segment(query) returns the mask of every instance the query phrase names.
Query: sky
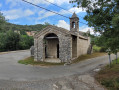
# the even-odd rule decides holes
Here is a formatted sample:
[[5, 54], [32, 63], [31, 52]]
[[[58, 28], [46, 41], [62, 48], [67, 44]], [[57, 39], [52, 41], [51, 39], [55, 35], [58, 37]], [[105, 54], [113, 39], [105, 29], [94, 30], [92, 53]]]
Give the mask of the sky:
[[[59, 27], [62, 27], [69, 30], [70, 19], [69, 21], [69, 19], [58, 15], [53, 13], [40, 8], [34, 6], [22, 1], [23, 0], [0, 0], [0, 10], [8, 21], [11, 23], [23, 25], [27, 25], [44, 24], [46, 22], [50, 23], [51, 25], [55, 25]], [[73, 6], [74, 4], [69, 3], [69, 0], [46, 0], [57, 5], [66, 9], [67, 10], [64, 10], [47, 2], [44, 0], [25, 0], [27, 1], [40, 6], [42, 7], [53, 11], [68, 17], [71, 17], [74, 12], [76, 13], [79, 18], [79, 21], [82, 22], [84, 22], [82, 23], [80, 23], [79, 24], [79, 31], [87, 32], [89, 29], [92, 34], [94, 33], [92, 28], [87, 26], [86, 24], [82, 24], [85, 23], [87, 23], [83, 18], [86, 14], [86, 13], [85, 9], [74, 7]]]

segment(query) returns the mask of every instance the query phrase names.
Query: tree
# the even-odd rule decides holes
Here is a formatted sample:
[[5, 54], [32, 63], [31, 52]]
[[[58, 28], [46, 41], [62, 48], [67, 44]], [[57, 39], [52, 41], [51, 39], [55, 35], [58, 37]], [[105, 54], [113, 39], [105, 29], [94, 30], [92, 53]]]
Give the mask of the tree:
[[20, 30], [20, 34], [23, 35], [27, 35], [25, 31], [26, 30]]
[[[5, 18], [1, 12], [0, 13], [0, 51], [8, 51], [15, 50], [24, 49], [28, 49], [32, 46], [34, 41], [33, 38], [34, 37], [27, 36], [25, 30], [25, 29], [30, 30], [35, 30], [33, 29], [37, 30], [38, 29], [40, 30], [41, 28], [39, 29], [39, 27], [42, 27], [42, 28], [46, 25], [40, 25], [42, 24], [36, 25], [32, 25], [28, 26], [18, 25], [12, 24], [7, 22]], [[16, 30], [20, 31], [21, 34], [14, 32], [16, 31], [18, 31]]]
[[0, 11], [0, 32], [3, 31], [4, 25], [5, 27], [6, 20], [2, 13]]
[[21, 35], [21, 39], [19, 43], [20, 47], [18, 48], [23, 49], [28, 49], [32, 46], [34, 42], [33, 37], [26, 35]]
[[103, 38], [105, 38], [105, 45], [106, 47], [111, 49], [114, 53], [116, 49], [119, 49], [119, 0], [95, 0], [97, 1], [91, 0], [72, 0], [69, 2], [73, 3], [77, 3], [77, 7], [82, 7], [86, 9], [87, 14], [84, 19], [87, 21], [88, 21], [88, 25], [94, 27], [94, 29], [95, 31], [101, 33], [99, 34], [103, 35]]
[[46, 26], [51, 24], [49, 22], [45, 22], [44, 25], [46, 25]]
[[33, 41], [33, 37], [26, 35], [21, 35], [17, 33], [14, 33], [16, 32], [9, 30], [11, 31], [7, 31], [6, 33], [0, 33], [0, 51], [5, 51], [20, 50], [28, 49], [33, 45], [34, 39]]
[[7, 45], [6, 42], [6, 34], [4, 33], [0, 33], [0, 51], [5, 51], [6, 45]]
[[19, 44], [20, 38], [21, 38], [19, 34], [14, 32], [10, 30], [11, 31], [3, 32], [5, 33], [0, 33], [0, 51], [5, 51], [18, 50], [19, 48]]
[[15, 31], [10, 30], [8, 32], [7, 30], [6, 37], [6, 49], [9, 50], [18, 50], [19, 48], [20, 35], [19, 34], [14, 32]]

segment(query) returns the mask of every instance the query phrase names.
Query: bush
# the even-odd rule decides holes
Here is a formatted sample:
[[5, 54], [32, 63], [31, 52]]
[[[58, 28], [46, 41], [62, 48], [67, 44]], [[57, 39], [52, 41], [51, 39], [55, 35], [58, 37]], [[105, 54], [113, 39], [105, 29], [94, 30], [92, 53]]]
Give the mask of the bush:
[[[119, 73], [118, 75], [119, 71], [119, 63], [115, 64], [117, 63], [115, 63], [116, 61], [117, 60], [113, 60], [111, 69], [109, 66], [110, 65], [108, 65], [103, 68], [97, 73], [95, 77], [96, 77], [97, 80], [109, 90], [119, 90]], [[119, 58], [118, 61], [119, 62]]]
[[14, 50], [18, 50], [19, 48], [20, 34], [13, 32], [15, 31], [10, 30], [6, 32], [6, 50], [11, 50], [9, 51]]
[[21, 39], [19, 43], [20, 47], [18, 48], [23, 49], [28, 49], [32, 46], [34, 42], [33, 37], [25, 35], [21, 35]]
[[111, 79], [106, 79], [101, 81], [101, 84], [108, 88], [110, 90], [119, 90], [119, 85], [118, 78], [113, 79], [115, 78], [113, 78], [109, 78]]
[[107, 48], [103, 47], [101, 47], [100, 52], [106, 52]]
[[93, 51], [96, 52], [106, 52], [107, 48], [103, 47], [101, 47], [94, 45], [93, 47]]
[[108, 79], [104, 80], [100, 83], [103, 85], [107, 87], [114, 87], [113, 80], [111, 79], [106, 80]]
[[6, 33], [0, 33], [0, 51], [6, 51], [21, 50], [28, 49], [32, 46], [34, 41], [33, 38], [33, 37], [26, 35], [21, 35], [17, 33], [13, 32], [15, 31], [9, 30], [11, 31], [7, 31]]
[[96, 52], [100, 52], [101, 47], [94, 45], [93, 47], [93, 51]]
[[4, 33], [0, 33], [0, 51], [4, 51], [6, 47], [6, 35]]

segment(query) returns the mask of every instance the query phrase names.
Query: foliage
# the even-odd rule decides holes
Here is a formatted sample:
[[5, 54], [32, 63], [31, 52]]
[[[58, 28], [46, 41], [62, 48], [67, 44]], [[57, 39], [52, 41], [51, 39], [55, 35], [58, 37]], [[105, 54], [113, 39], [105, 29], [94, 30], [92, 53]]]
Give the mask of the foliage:
[[46, 21], [44, 25], [49, 25], [51, 24], [47, 22]]
[[10, 30], [10, 31], [7, 32], [5, 37], [6, 39], [5, 38], [6, 44], [6, 48], [8, 51], [11, 50], [18, 50], [20, 38], [20, 35], [19, 34], [14, 32]]
[[105, 47], [101, 47], [100, 52], [106, 52], [107, 48]]
[[25, 35], [21, 35], [21, 39], [19, 43], [20, 46], [18, 47], [21, 49], [28, 49], [32, 46], [34, 42], [33, 37]]
[[106, 40], [104, 36], [102, 35], [97, 37], [95, 42], [97, 46], [104, 47], [106, 47], [106, 43], [105, 45]]
[[[33, 37], [27, 35], [26, 32], [27, 31], [39, 31], [44, 28], [48, 25], [49, 25], [49, 23], [45, 23], [45, 25], [40, 24], [34, 25], [18, 25], [7, 22], [5, 18], [1, 12], [0, 13], [0, 51], [4, 51], [15, 50], [28, 49], [32, 46], [34, 42]], [[21, 33], [19, 33], [15, 32], [17, 31]]]
[[4, 26], [6, 22], [6, 20], [2, 13], [0, 11], [0, 32], [3, 31]]
[[16, 32], [10, 30], [10, 31], [5, 32], [7, 33], [0, 33], [0, 51], [10, 51], [14, 50], [29, 49], [33, 44], [33, 37], [32, 37], [25, 35], [21, 35], [17, 33], [14, 33]]
[[45, 22], [45, 24], [29, 25], [20, 25], [14, 24], [7, 22], [7, 21], [1, 12], [0, 13], [0, 32], [5, 32], [11, 30], [15, 31], [16, 30], [20, 31], [24, 36], [26, 30], [27, 31], [39, 31], [46, 27], [46, 26], [51, 25], [47, 22]]
[[119, 26], [119, 12], [117, 15], [116, 13], [112, 20], [112, 23], [113, 27], [117, 28], [118, 30]]
[[0, 51], [4, 51], [6, 47], [7, 43], [6, 45], [6, 37], [5, 39], [6, 34], [4, 33], [0, 33]]
[[94, 45], [93, 47], [93, 51], [96, 52], [100, 52], [101, 48], [101, 47]]
[[20, 34], [23, 35], [27, 35], [27, 34], [24, 30], [20, 30]]
[[46, 25], [39, 24], [35, 25], [18, 25], [10, 23], [7, 22], [4, 27], [4, 30], [8, 30], [6, 31], [11, 30], [17, 30], [21, 32], [22, 33], [24, 33], [24, 31], [39, 31], [46, 27], [48, 24], [46, 22]]
[[101, 40], [105, 39], [103, 40], [105, 40], [105, 47], [109, 48], [113, 51], [111, 52], [115, 52], [116, 49], [119, 49], [119, 29], [118, 31], [119, 27], [119, 0], [94, 0], [96, 1], [92, 0], [71, 0], [71, 3], [77, 3], [77, 6], [80, 7], [86, 8], [85, 9], [87, 13], [87, 14], [84, 19], [87, 21], [88, 21], [88, 25], [92, 27], [94, 27], [94, 29], [95, 31], [100, 33], [101, 34], [103, 38]]
[[105, 43], [106, 41], [104, 37], [102, 36], [104, 35], [98, 36], [90, 35], [91, 39], [91, 43], [93, 46], [93, 51], [96, 52], [106, 52], [107, 49]]
[[96, 78], [99, 82], [110, 90], [119, 90], [119, 73], [118, 75], [119, 69], [119, 58], [118, 60], [118, 64], [116, 64], [116, 60], [114, 60], [111, 68], [110, 69], [109, 65], [105, 66], [101, 71], [100, 70], [96, 76]]
[[11, 31], [9, 31], [5, 33], [0, 33], [0, 51], [5, 51], [8, 50], [6, 51], [13, 50], [17, 50], [19, 46], [20, 36], [18, 33], [14, 33], [14, 32], [10, 30]]

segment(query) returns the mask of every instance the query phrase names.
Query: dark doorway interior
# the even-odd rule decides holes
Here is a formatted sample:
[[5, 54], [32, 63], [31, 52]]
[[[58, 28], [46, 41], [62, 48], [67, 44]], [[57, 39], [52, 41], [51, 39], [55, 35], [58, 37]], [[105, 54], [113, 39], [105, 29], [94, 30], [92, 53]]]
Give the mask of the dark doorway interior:
[[76, 36], [72, 36], [72, 58], [78, 57], [77, 56], [77, 37]]
[[51, 33], [47, 34], [44, 38], [44, 43], [45, 47], [44, 50], [45, 54], [45, 58], [59, 58], [59, 40], [56, 34]]
[[59, 58], [59, 44], [57, 44], [57, 58]]
[[47, 46], [45, 44], [45, 58], [47, 58], [47, 52], [46, 49], [47, 51]]

